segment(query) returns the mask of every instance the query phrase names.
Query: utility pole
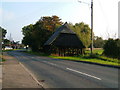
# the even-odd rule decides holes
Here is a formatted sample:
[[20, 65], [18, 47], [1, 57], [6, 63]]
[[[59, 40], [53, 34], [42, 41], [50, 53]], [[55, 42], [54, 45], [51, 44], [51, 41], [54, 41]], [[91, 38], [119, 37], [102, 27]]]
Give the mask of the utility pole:
[[[90, 46], [91, 54], [93, 54], [93, 0], [91, 0], [91, 43], [90, 45], [91, 47]], [[77, 1], [81, 3], [88, 4], [88, 5], [90, 4], [85, 2], [79, 1]]]
[[91, 0], [91, 54], [93, 54], [93, 0]]

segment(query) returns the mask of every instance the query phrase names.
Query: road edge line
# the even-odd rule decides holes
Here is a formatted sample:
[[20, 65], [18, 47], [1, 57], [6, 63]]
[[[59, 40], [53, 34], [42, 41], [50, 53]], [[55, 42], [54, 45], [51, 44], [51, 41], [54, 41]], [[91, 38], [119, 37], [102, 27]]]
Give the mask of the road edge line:
[[39, 85], [44, 89], [44, 87], [36, 78], [30, 71], [31, 70], [28, 70], [20, 61], [19, 63], [30, 75], [37, 83]]

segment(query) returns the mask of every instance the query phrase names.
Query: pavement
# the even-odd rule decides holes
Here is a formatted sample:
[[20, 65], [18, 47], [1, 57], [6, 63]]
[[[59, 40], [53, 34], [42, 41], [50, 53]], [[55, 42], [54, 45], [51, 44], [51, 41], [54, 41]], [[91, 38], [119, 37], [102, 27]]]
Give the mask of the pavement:
[[5, 52], [3, 52], [3, 57], [6, 61], [3, 63], [2, 68], [2, 74], [3, 72], [2, 79], [2, 86], [3, 90], [5, 88], [38, 88], [36, 89], [41, 88], [40, 90], [42, 89], [42, 86], [40, 85], [39, 84], [35, 79], [27, 70], [26, 68], [25, 70], [25, 66], [24, 68], [21, 63], [15, 58], [9, 55]]

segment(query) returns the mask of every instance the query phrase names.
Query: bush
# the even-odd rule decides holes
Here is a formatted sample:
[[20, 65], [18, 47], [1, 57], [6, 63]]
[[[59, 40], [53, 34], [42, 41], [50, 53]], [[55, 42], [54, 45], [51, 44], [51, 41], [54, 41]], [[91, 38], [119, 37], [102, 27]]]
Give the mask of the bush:
[[109, 39], [105, 44], [103, 48], [104, 50], [104, 54], [109, 57], [115, 58], [119, 58], [120, 60], [120, 39], [112, 40], [114, 39]]

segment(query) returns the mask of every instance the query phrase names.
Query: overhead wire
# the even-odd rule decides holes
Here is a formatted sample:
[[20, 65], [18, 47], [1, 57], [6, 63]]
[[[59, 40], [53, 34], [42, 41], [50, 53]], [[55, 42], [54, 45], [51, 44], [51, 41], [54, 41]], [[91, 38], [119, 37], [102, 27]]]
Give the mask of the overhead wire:
[[100, 8], [105, 21], [106, 21], [106, 26], [107, 24], [106, 29], [107, 36], [106, 34], [107, 38], [110, 38], [110, 35], [108, 31], [109, 27], [109, 24], [108, 19], [103, 9], [103, 7], [100, 1], [98, 0], [97, 0]]

